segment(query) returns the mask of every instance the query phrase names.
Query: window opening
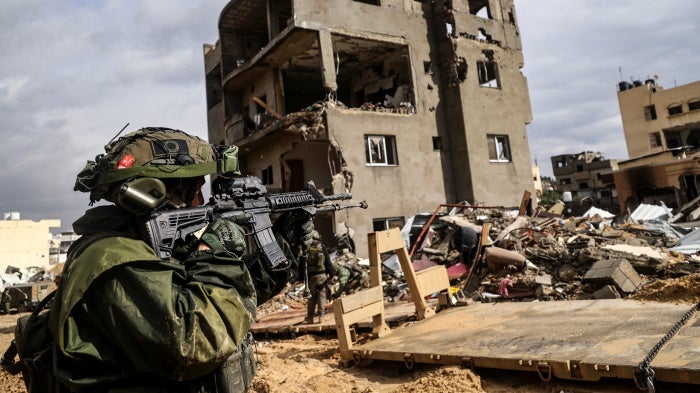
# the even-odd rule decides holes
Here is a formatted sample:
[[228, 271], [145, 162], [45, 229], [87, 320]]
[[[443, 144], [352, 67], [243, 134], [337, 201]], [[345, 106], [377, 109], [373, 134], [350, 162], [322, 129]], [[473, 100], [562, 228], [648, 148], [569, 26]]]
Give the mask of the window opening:
[[650, 133], [650, 147], [652, 148], [661, 147], [662, 145], [660, 132], [652, 132], [654, 133]]
[[489, 160], [495, 162], [511, 162], [511, 154], [509, 145], [508, 136], [504, 135], [487, 135], [488, 140]]
[[442, 141], [441, 137], [432, 137], [433, 150], [438, 151], [442, 151], [443, 149]]
[[273, 184], [274, 183], [272, 166], [268, 166], [268, 167], [263, 169], [261, 175], [262, 184], [267, 185]]
[[588, 183], [586, 182], [581, 182], [578, 185], [580, 190], [581, 189], [587, 189], [588, 187]]
[[644, 107], [645, 118], [648, 122], [649, 121], [657, 119], [657, 115], [655, 107], [656, 106], [652, 104]]
[[571, 184], [571, 179], [569, 178], [562, 178], [560, 182], [560, 184], [564, 185], [568, 185]]
[[489, 0], [469, 0], [469, 10], [470, 14], [483, 18], [488, 19], [492, 19], [491, 13], [489, 7]]
[[403, 217], [389, 217], [385, 218], [377, 218], [373, 219], [373, 229], [375, 232], [378, 231], [386, 230], [394, 228], [401, 228], [405, 225], [405, 221]]
[[666, 145], [668, 149], [679, 148], [677, 147], [682, 147], [683, 143], [680, 133], [676, 131], [665, 132]]
[[497, 63], [493, 59], [493, 51], [484, 51], [483, 53], [488, 59], [484, 61], [477, 61], [477, 68], [479, 79], [479, 85], [482, 87], [497, 88], [501, 87], [498, 78], [498, 72]]
[[678, 115], [678, 114], [682, 114], [682, 106], [680, 105], [672, 105], [668, 107], [668, 112], [669, 116]]
[[700, 110], [700, 100], [692, 100], [694, 101], [689, 101], [688, 104], [689, 111]]
[[366, 164], [374, 166], [383, 166], [398, 165], [396, 146], [396, 141], [394, 136], [382, 135], [365, 135], [366, 155]]
[[431, 75], [433, 74], [432, 69], [432, 62], [430, 61], [424, 61], [423, 63], [424, 69], [424, 73], [427, 74]]

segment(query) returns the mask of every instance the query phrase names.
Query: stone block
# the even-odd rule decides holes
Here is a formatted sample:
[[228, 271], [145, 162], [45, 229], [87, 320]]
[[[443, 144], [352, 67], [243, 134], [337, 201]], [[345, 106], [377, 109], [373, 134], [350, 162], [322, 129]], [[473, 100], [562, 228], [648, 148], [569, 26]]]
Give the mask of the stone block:
[[588, 283], [605, 284], [615, 285], [622, 292], [628, 293], [633, 291], [641, 284], [642, 280], [632, 265], [627, 261], [623, 259], [612, 259], [608, 260], [601, 260], [595, 263], [585, 274], [583, 281]]

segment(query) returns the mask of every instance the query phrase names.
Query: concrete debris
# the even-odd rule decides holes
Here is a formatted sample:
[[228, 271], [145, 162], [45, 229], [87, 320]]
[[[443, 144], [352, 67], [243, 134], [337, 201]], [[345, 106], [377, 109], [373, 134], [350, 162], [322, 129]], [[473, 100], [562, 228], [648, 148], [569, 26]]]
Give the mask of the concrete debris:
[[[674, 215], [667, 206], [641, 205], [627, 218], [617, 217], [601, 209], [592, 207], [581, 216], [565, 217], [552, 212], [539, 212], [532, 216], [518, 216], [504, 208], [463, 208], [441, 213], [440, 221], [448, 225], [440, 227], [433, 225], [432, 232], [421, 243], [430, 245], [426, 248], [417, 247], [411, 256], [415, 266], [428, 267], [431, 263], [445, 265], [449, 270], [458, 267], [449, 277], [452, 285], [463, 289], [465, 294], [477, 301], [534, 301], [603, 299], [627, 297], [649, 283], [670, 277], [678, 277], [700, 272], [700, 235], [685, 225], [671, 224], [668, 219]], [[473, 254], [465, 252], [462, 239], [469, 239], [464, 228], [468, 228], [477, 235], [475, 241], [466, 245]], [[489, 224], [488, 238], [481, 239], [481, 227]]]
[[[583, 216], [564, 217], [555, 213], [538, 211], [532, 216], [518, 216], [513, 210], [491, 207], [476, 207], [464, 202], [465, 208], [453, 208], [449, 211], [441, 211], [431, 220], [432, 213], [423, 213], [409, 218], [402, 231], [407, 250], [416, 249], [410, 256], [415, 271], [443, 264], [447, 269], [450, 284], [473, 301], [485, 302], [611, 299], [631, 297], [648, 286], [665, 279], [686, 277], [700, 271], [700, 234], [691, 223], [670, 223], [668, 217], [675, 217], [663, 206], [659, 209], [646, 208], [635, 219], [610, 216], [599, 209], [591, 209]], [[383, 255], [382, 272], [385, 300], [389, 302], [411, 299], [397, 255]], [[362, 274], [349, 293], [369, 287], [369, 263], [345, 249], [330, 254], [334, 262], [353, 267]], [[286, 307], [284, 302], [302, 302], [303, 285], [291, 289], [277, 307]], [[482, 228], [488, 224], [487, 238], [482, 239]], [[339, 291], [336, 283], [331, 289], [331, 295]], [[423, 231], [423, 225], [430, 223], [430, 230]], [[424, 239], [418, 235], [424, 231]]]

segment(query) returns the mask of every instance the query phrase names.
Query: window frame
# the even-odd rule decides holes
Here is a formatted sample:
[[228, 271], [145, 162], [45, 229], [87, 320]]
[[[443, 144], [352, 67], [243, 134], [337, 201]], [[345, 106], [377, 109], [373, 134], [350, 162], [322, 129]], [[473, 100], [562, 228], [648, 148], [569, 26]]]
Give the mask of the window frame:
[[[478, 82], [480, 87], [496, 89], [501, 89], [498, 67], [498, 63], [493, 60], [478, 60], [476, 65], [477, 71]], [[490, 85], [495, 81], [495, 86]], [[493, 75], [489, 74], [493, 73]]]
[[681, 104], [671, 104], [667, 106], [668, 116], [676, 116], [682, 114], [683, 114], [683, 108]]
[[656, 109], [654, 104], [652, 104], [644, 107], [644, 113], [646, 121], [652, 121], [657, 119], [658, 118]]
[[649, 136], [650, 148], [654, 148], [663, 147], [662, 143], [661, 134], [659, 131], [655, 131], [657, 132], [653, 132], [649, 133]]
[[[364, 137], [365, 142], [366, 164], [368, 166], [397, 166], [399, 165], [397, 144], [395, 135], [377, 134], [365, 134]], [[384, 157], [384, 161], [375, 161], [374, 156]], [[381, 143], [377, 142], [378, 139], [381, 139]], [[376, 148], [372, 145], [376, 143]]]
[[[508, 135], [502, 134], [487, 134], [487, 147], [489, 155], [489, 162], [513, 162], [512, 151], [509, 143], [509, 139]], [[505, 159], [500, 157], [505, 154]], [[500, 148], [498, 146], [505, 147], [505, 149]], [[501, 142], [499, 145], [499, 139]]]
[[[392, 216], [390, 217], [381, 217], [372, 219], [373, 229], [375, 231], [386, 230], [398, 227], [400, 230], [406, 223], [405, 217], [401, 216]], [[380, 223], [384, 224], [380, 226], [384, 229], [377, 229], [380, 227], [376, 224], [380, 224]], [[401, 224], [398, 226], [392, 226], [392, 222], [395, 224]]]

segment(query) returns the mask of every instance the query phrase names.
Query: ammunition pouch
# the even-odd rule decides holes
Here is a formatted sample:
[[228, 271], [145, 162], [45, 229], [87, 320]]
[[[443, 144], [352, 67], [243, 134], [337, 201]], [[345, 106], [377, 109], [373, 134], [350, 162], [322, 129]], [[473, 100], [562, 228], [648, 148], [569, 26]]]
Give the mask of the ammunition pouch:
[[251, 332], [249, 332], [237, 349], [215, 373], [216, 385], [217, 393], [245, 393], [252, 383], [256, 370], [256, 362], [254, 350], [254, 340]]

